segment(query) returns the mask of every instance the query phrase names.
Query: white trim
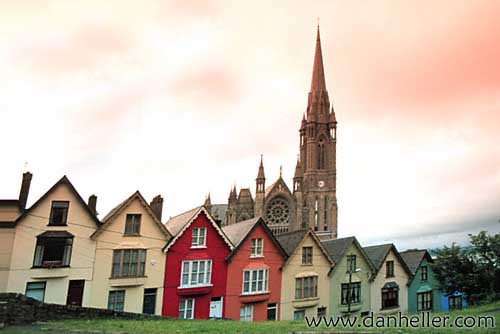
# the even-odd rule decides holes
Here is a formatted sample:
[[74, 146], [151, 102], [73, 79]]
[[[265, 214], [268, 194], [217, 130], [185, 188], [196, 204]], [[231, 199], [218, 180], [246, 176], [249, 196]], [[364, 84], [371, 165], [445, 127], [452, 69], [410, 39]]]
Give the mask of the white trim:
[[[253, 295], [260, 294], [269, 293], [269, 268], [255, 268], [253, 269], [247, 269], [243, 270], [242, 275], [242, 290], [241, 294], [244, 295]], [[253, 272], [257, 272], [257, 277], [255, 281], [256, 283], [256, 288], [258, 285], [259, 280], [258, 276], [258, 273], [263, 270], [262, 286], [262, 290], [252, 291], [251, 292], [252, 278], [252, 274]], [[249, 291], [245, 292], [244, 285], [245, 287], [245, 273], [248, 272], [249, 274], [249, 278], [248, 283]]]
[[[195, 309], [195, 298], [188, 298], [184, 299], [180, 299], [179, 302], [179, 315], [178, 317], [179, 319], [192, 320], [194, 319]], [[180, 317], [181, 309], [181, 304], [183, 301], [186, 302], [190, 300], [192, 300], [192, 310], [191, 317], [189, 318], [184, 317], [186, 313], [187, 308], [185, 306], [183, 314], [184, 315], [181, 319]]]
[[[194, 288], [201, 287], [212, 286], [211, 282], [212, 268], [212, 259], [196, 259], [194, 260], [185, 260], [181, 262], [181, 272], [180, 279], [179, 288]], [[199, 269], [200, 263], [204, 262], [204, 269], [203, 274], [204, 278], [204, 282], [202, 283], [190, 284], [193, 276], [193, 262], [197, 262], [197, 269], [196, 274], [198, 275], [201, 273]], [[188, 277], [188, 281], [187, 284], [183, 284], [183, 277], [185, 273], [184, 270], [184, 264], [188, 263], [189, 268], [187, 273]]]
[[167, 245], [164, 250], [165, 254], [171, 246], [177, 242], [177, 241], [184, 233], [190, 226], [194, 220], [198, 217], [201, 212], [204, 212], [214, 228], [224, 240], [231, 250], [233, 250], [234, 246], [229, 239], [218, 225], [214, 220], [212, 216], [204, 207], [200, 207], [192, 216], [181, 230]]

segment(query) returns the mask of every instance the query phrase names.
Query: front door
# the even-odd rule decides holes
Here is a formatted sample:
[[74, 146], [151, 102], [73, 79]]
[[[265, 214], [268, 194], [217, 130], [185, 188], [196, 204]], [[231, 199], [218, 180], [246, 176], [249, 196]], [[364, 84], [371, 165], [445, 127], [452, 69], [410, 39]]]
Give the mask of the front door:
[[144, 289], [143, 311], [143, 313], [148, 314], [155, 314], [156, 301], [157, 289], [155, 288], [150, 288], [148, 289]]
[[223, 301], [222, 297], [212, 297], [211, 299], [210, 306], [210, 310], [209, 317], [212, 318], [222, 318], [223, 302]]
[[82, 306], [83, 294], [84, 290], [85, 280], [70, 280], [68, 290], [67, 300], [66, 305]]

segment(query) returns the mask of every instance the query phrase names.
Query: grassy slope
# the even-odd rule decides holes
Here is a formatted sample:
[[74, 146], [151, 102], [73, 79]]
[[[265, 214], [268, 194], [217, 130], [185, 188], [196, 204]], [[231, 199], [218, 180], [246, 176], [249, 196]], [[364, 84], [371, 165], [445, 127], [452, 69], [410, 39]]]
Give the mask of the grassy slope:
[[[168, 333], [173, 334], [194, 333], [192, 334], [213, 333], [227, 334], [232, 333], [278, 333], [282, 334], [297, 331], [311, 331], [303, 321], [285, 321], [250, 323], [246, 323], [235, 321], [212, 321], [196, 320], [192, 321], [178, 320], [166, 320], [72, 320], [51, 322], [46, 326], [52, 329], [101, 330], [112, 331], [122, 331], [133, 334], [137, 333], [160, 334]], [[437, 329], [371, 329], [355, 328], [354, 330], [370, 331], [388, 333], [500, 333], [500, 301], [495, 303], [454, 312], [450, 314], [452, 318], [458, 315], [464, 316], [493, 315], [496, 320], [497, 328], [483, 329], [485, 328], [459, 329], [455, 328]], [[316, 330], [325, 330], [325, 327]]]

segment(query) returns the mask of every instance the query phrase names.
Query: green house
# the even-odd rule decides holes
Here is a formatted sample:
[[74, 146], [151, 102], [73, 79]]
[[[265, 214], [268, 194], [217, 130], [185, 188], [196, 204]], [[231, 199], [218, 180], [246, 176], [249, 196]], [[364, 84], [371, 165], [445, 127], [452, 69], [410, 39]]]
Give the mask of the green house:
[[322, 241], [322, 244], [335, 264], [329, 275], [330, 288], [329, 307], [329, 313], [333, 316], [343, 315], [348, 313], [360, 315], [367, 315], [370, 311], [370, 281], [376, 269], [355, 237], [349, 237], [338, 239]]
[[412, 274], [408, 283], [408, 312], [417, 312], [428, 311], [437, 312], [442, 311], [441, 302], [442, 293], [432, 271], [431, 264], [433, 261], [427, 250], [408, 250], [400, 253], [401, 256], [410, 270]]

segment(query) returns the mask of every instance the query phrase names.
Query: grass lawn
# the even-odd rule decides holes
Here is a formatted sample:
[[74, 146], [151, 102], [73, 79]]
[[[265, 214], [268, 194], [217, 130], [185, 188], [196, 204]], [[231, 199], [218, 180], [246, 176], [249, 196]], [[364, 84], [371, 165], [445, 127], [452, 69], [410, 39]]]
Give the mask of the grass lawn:
[[170, 319], [156, 320], [77, 320], [54, 321], [42, 326], [50, 330], [60, 330], [64, 332], [68, 330], [77, 330], [81, 333], [88, 331], [124, 332], [132, 334], [140, 333], [155, 334], [187, 334], [218, 333], [222, 334], [237, 333], [246, 333], [250, 334], [263, 333], [276, 333], [283, 334], [293, 332], [329, 331], [334, 332], [352, 332], [401, 333], [500, 333], [500, 301], [498, 302], [477, 307], [471, 307], [467, 309], [450, 313], [434, 314], [435, 315], [450, 315], [451, 320], [458, 316], [474, 316], [493, 315], [498, 328], [443, 328], [439, 329], [429, 328], [365, 328], [361, 327], [341, 329], [327, 328], [323, 325], [316, 329], [308, 328], [304, 321], [284, 321], [249, 323], [221, 320], [174, 320]]

